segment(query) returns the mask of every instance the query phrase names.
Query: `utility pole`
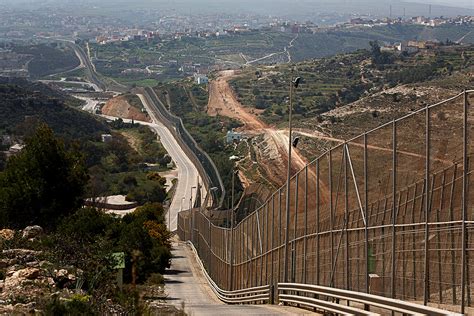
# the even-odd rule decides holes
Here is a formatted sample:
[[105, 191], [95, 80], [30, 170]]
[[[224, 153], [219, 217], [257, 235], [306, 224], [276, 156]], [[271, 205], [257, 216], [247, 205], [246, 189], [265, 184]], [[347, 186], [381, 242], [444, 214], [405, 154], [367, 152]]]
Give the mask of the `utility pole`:
[[289, 116], [289, 137], [288, 158], [287, 177], [286, 200], [286, 221], [285, 225], [286, 227], [285, 236], [284, 259], [284, 277], [283, 275], [284, 282], [288, 282], [288, 256], [289, 236], [290, 204], [290, 190], [291, 170], [292, 148], [292, 121], [293, 99], [293, 89], [298, 87], [299, 83], [301, 79], [299, 76], [294, 79], [290, 80], [290, 85]]
[[230, 262], [229, 285], [229, 290], [233, 290], [234, 285], [233, 284], [233, 279], [234, 258], [234, 224], [235, 220], [234, 217], [235, 189], [235, 162], [241, 159], [237, 156], [234, 155], [229, 158], [232, 162], [233, 160], [232, 175], [232, 182], [231, 205], [230, 210], [231, 214], [230, 237]]

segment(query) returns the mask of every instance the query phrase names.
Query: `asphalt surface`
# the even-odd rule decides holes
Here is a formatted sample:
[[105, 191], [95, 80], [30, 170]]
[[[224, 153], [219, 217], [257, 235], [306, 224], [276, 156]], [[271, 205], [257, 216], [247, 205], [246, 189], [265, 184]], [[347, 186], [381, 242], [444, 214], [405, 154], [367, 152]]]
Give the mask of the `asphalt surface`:
[[167, 303], [171, 304], [182, 310], [184, 306], [184, 311], [189, 315], [290, 315], [314, 315], [313, 313], [303, 310], [286, 306], [268, 305], [228, 305], [218, 300], [218, 299], [211, 290], [197, 262], [194, 254], [187, 244], [176, 240], [173, 244], [173, 256], [171, 268], [165, 274], [165, 279], [166, 291], [168, 295], [167, 299]]
[[[158, 119], [152, 110], [146, 99], [143, 95], [139, 94], [138, 95], [154, 123], [148, 125], [155, 130], [160, 137], [160, 140], [166, 150], [171, 157], [178, 169], [178, 181], [174, 196], [169, 209], [169, 215], [166, 219], [171, 232], [177, 230], [177, 214], [182, 210], [190, 209], [190, 205], [194, 204], [196, 193], [196, 189], [198, 182], [202, 183], [202, 180], [200, 179], [198, 170], [179, 145], [171, 133]], [[205, 196], [204, 192], [201, 196]]]

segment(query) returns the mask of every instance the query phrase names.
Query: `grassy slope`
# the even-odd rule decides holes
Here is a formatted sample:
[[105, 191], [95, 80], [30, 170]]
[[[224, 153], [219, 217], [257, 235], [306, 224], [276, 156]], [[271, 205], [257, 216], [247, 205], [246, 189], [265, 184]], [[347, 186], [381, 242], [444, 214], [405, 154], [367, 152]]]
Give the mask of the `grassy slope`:
[[372, 66], [369, 52], [363, 51], [289, 65], [282, 65], [270, 67], [249, 68], [235, 79], [231, 81], [231, 85], [242, 103], [248, 106], [266, 109], [263, 113], [263, 119], [268, 122], [278, 124], [287, 120], [288, 94], [288, 79], [292, 76], [301, 76], [303, 80], [296, 94], [295, 101], [296, 120], [310, 119], [337, 107], [347, 104], [379, 91], [387, 86], [394, 86], [400, 83], [420, 82], [439, 77], [443, 77], [453, 71], [465, 69], [471, 64], [474, 56], [474, 46], [464, 47], [455, 47], [442, 48], [439, 52], [420, 53], [414, 56], [396, 58], [393, 64], [376, 68]]
[[56, 133], [64, 137], [72, 139], [85, 138], [96, 138], [100, 137], [100, 133], [108, 132], [110, 130], [106, 125], [90, 115], [77, 110], [67, 105], [74, 105], [78, 101], [59, 93], [42, 84], [29, 82], [22, 80], [18, 80], [9, 84], [6, 80], [0, 83], [0, 130], [9, 133], [15, 133], [24, 134], [29, 129], [33, 128], [31, 120], [47, 123]]

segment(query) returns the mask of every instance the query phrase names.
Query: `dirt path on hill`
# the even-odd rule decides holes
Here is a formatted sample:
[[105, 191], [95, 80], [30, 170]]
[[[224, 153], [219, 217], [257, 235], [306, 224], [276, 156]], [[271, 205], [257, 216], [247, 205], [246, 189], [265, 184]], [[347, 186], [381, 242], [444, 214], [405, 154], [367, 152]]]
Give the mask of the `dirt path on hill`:
[[[231, 70], [220, 72], [216, 80], [211, 82], [209, 88], [209, 101], [207, 109], [207, 113], [212, 116], [220, 115], [236, 119], [242, 122], [244, 125], [240, 130], [245, 133], [255, 136], [260, 135], [264, 135], [264, 144], [255, 148], [257, 152], [257, 161], [259, 165], [265, 172], [270, 181], [280, 186], [286, 182], [287, 176], [288, 154], [288, 146], [289, 140], [287, 131], [283, 130], [279, 130], [273, 127], [269, 126], [259, 119], [254, 110], [246, 108], [238, 101], [228, 81], [238, 75], [237, 71]], [[306, 158], [301, 155], [297, 149], [293, 149], [292, 154], [292, 175], [304, 168], [308, 162]], [[315, 171], [311, 169], [309, 171], [311, 178], [315, 178]]]
[[229, 70], [220, 72], [218, 78], [210, 82], [209, 89], [209, 100], [207, 110], [208, 115], [213, 116], [221, 115], [239, 120], [244, 124], [244, 130], [249, 131], [255, 131], [264, 129], [269, 127], [265, 123], [260, 120], [251, 110], [246, 108], [240, 104], [228, 82], [231, 79], [237, 75], [236, 71], [232, 70]]
[[119, 117], [125, 119], [131, 119], [139, 121], [151, 122], [150, 118], [147, 114], [140, 111], [140, 109], [133, 107], [127, 100], [126, 96], [119, 96], [109, 100], [102, 109], [102, 114], [110, 116]]

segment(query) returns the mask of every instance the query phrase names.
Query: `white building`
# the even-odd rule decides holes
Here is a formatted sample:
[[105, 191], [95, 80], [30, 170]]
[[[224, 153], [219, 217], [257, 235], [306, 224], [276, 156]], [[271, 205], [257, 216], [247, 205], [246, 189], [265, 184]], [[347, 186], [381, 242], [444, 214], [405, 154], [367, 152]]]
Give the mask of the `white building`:
[[103, 143], [107, 143], [111, 141], [112, 141], [113, 137], [111, 134], [103, 134], [101, 135], [102, 141]]
[[196, 74], [194, 75], [195, 83], [197, 83], [199, 85], [203, 84], [207, 84], [209, 81], [208, 77], [204, 75]]

